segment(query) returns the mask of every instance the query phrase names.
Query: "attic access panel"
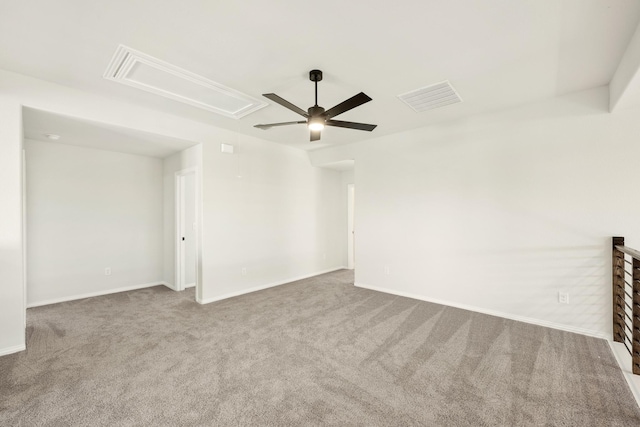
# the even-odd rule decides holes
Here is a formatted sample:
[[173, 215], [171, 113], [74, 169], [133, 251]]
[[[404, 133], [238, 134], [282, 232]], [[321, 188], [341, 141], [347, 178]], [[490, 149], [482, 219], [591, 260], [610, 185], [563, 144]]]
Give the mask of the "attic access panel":
[[104, 78], [174, 100], [181, 102], [228, 117], [238, 119], [265, 107], [267, 103], [215, 82], [206, 78], [120, 44], [117, 49], [103, 76]]

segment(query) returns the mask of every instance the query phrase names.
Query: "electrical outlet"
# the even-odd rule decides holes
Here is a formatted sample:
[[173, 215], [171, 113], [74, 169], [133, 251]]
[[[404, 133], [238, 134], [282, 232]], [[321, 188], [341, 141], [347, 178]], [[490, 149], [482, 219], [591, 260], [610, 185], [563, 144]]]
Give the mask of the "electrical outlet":
[[111, 269], [112, 268], [109, 267], [105, 268], [104, 273], [105, 276], [110, 276], [111, 274]]
[[384, 266], [384, 271], [385, 275], [390, 275], [390, 267], [388, 266]]
[[241, 273], [244, 277], [245, 275], [246, 277], [247, 271], [246, 267], [243, 267], [241, 271]]
[[570, 293], [566, 292], [559, 291], [558, 298], [559, 303], [564, 304], [569, 304], [569, 294]]

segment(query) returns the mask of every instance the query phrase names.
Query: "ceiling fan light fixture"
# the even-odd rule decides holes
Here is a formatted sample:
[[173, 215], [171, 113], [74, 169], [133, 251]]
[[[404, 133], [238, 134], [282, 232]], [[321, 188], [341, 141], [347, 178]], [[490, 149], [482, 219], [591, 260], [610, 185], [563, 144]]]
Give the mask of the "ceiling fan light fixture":
[[308, 128], [313, 131], [319, 131], [324, 129], [325, 125], [325, 121], [323, 118], [319, 117], [314, 117], [316, 118], [310, 118], [308, 124]]

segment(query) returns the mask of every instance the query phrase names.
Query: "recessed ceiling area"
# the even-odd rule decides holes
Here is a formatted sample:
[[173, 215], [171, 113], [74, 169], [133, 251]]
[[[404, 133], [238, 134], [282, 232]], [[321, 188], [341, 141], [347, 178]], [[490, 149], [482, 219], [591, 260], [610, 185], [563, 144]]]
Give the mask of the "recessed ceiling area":
[[[633, 0], [580, 0], [508, 1], [503, 0], [430, 2], [410, 0], [394, 5], [357, 0], [347, 2], [328, 0], [321, 5], [296, 0], [227, 2], [194, 1], [187, 7], [179, 1], [110, 1], [65, 8], [54, 2], [15, 2], [0, 12], [0, 40], [16, 40], [20, 43], [6, 43], [0, 51], [0, 68], [34, 77], [305, 150], [355, 142], [515, 106], [608, 84], [640, 19], [640, 2]], [[121, 44], [265, 102], [269, 105], [238, 120], [103, 78], [104, 71]], [[252, 125], [298, 120], [298, 116], [261, 97], [265, 93], [275, 93], [304, 110], [314, 104], [314, 89], [307, 76], [311, 69], [321, 69], [324, 73], [318, 104], [330, 107], [362, 91], [374, 100], [341, 116], [341, 120], [377, 124], [374, 132], [360, 132], [339, 128], [326, 129], [317, 143], [311, 143], [305, 126], [259, 130]], [[447, 79], [465, 102], [419, 113], [407, 108], [397, 96]]]
[[[136, 130], [57, 114], [41, 110], [24, 107], [23, 112], [24, 139], [60, 143], [88, 148], [132, 154], [152, 157], [163, 158], [197, 144], [196, 142], [182, 140]], [[58, 136], [59, 138], [52, 138], [48, 135]]]

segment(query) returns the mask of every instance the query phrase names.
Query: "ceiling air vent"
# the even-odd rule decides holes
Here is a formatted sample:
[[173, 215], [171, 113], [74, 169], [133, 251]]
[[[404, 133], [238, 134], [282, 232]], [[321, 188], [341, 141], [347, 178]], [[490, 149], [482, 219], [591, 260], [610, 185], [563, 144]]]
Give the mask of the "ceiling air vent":
[[422, 112], [433, 109], [442, 107], [453, 104], [462, 102], [462, 100], [455, 90], [448, 81], [444, 81], [409, 92], [397, 96], [416, 112]]
[[124, 84], [200, 108], [220, 114], [227, 117], [238, 119], [265, 107], [267, 103], [198, 75], [125, 46], [119, 45], [105, 73], [104, 78]]

